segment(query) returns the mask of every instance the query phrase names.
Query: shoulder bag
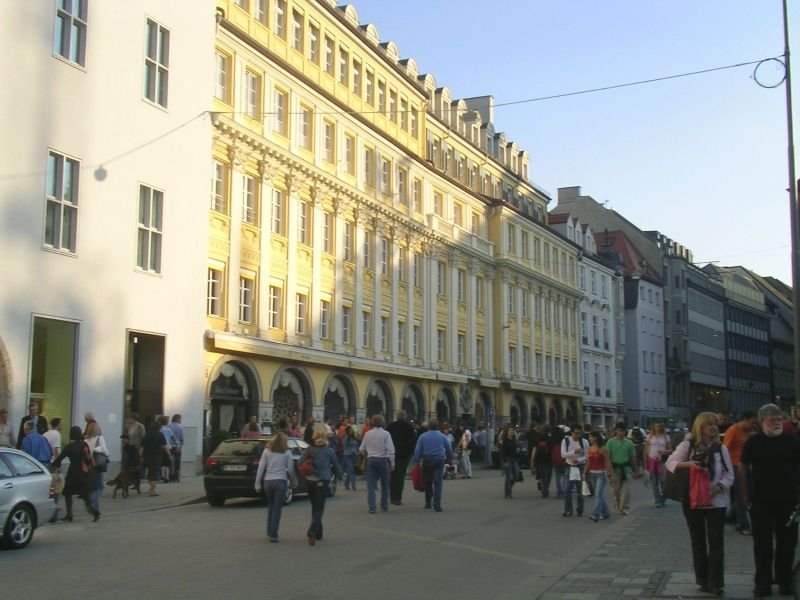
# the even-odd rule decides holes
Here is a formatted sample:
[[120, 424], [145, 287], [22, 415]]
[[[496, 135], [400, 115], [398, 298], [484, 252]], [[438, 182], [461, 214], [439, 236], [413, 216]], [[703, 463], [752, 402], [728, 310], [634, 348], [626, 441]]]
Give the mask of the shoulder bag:
[[298, 466], [298, 470], [305, 478], [314, 474], [313, 456], [311, 448], [309, 448], [305, 456], [300, 462]]
[[[665, 478], [662, 487], [662, 495], [666, 498], [678, 502], [682, 502], [689, 497], [689, 469], [676, 469], [673, 473], [669, 469], [665, 469]], [[687, 455], [687, 461], [691, 453], [691, 445], [688, 457]]]

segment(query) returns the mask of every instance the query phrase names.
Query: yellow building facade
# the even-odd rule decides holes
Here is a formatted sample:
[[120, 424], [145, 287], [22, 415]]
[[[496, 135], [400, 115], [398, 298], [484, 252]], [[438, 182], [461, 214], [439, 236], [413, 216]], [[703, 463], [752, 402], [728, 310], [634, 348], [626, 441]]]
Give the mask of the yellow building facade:
[[206, 361], [208, 428], [237, 431], [251, 414], [272, 422], [285, 415], [299, 419], [382, 414], [390, 420], [401, 407], [414, 419], [474, 420], [493, 423], [579, 420], [583, 412], [577, 370], [579, 348], [577, 317], [581, 296], [574, 283], [578, 248], [546, 227], [548, 197], [528, 181], [529, 155], [492, 128], [492, 97], [456, 100], [429, 75], [419, 74], [413, 59], [402, 59], [394, 43], [382, 43], [374, 25], [361, 25], [353, 6], [339, 8], [327, 0], [218, 0], [213, 115], [214, 135], [209, 220]]

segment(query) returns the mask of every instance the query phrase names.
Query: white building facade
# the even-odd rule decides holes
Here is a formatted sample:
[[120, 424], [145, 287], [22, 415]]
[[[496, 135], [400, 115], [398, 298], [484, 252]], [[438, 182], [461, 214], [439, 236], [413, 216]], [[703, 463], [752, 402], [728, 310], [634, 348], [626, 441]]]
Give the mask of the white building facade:
[[58, 2], [25, 2], [15, 6], [19, 18], [3, 20], [0, 62], [6, 75], [0, 102], [7, 116], [4, 131], [14, 150], [6, 152], [0, 172], [0, 247], [3, 254], [0, 302], [0, 406], [7, 407], [16, 426], [32, 400], [47, 418], [62, 417], [64, 438], [70, 425], [83, 425], [83, 412], [92, 411], [104, 432], [114, 460], [120, 459], [118, 440], [126, 416], [136, 412], [145, 423], [162, 414], [182, 414], [186, 432], [185, 461], [199, 456], [203, 398], [203, 339], [208, 217], [208, 158], [211, 142], [209, 107], [213, 69], [214, 3], [206, 0], [107, 2], [87, 0], [62, 0]]

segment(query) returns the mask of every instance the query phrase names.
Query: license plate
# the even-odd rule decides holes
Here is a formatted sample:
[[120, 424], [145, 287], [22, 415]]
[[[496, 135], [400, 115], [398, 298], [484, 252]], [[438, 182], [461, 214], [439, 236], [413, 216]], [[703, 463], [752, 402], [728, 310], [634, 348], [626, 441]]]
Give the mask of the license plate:
[[223, 471], [227, 471], [228, 472], [232, 471], [237, 472], [244, 471], [248, 470], [246, 465], [223, 465]]

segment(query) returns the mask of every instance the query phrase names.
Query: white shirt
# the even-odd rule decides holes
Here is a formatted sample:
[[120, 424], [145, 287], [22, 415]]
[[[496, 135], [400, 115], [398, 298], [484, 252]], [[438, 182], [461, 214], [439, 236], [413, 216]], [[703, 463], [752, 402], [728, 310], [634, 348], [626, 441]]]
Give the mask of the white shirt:
[[61, 447], [62, 440], [61, 435], [59, 431], [52, 429], [50, 429], [42, 435], [47, 440], [51, 447], [53, 454], [53, 459], [57, 458], [57, 454]]
[[360, 453], [366, 453], [368, 458], [388, 458], [393, 468], [395, 461], [395, 448], [390, 433], [381, 427], [377, 427], [369, 430], [364, 436], [359, 449]]
[[[730, 495], [728, 491], [733, 484], [734, 480], [733, 466], [731, 460], [727, 447], [720, 445], [720, 452], [714, 452], [715, 467], [711, 473], [712, 477], [710, 482], [710, 486], [713, 492], [717, 484], [722, 484], [725, 489], [721, 492], [712, 495], [712, 506], [708, 508], [724, 508], [729, 506]], [[669, 471], [674, 473], [678, 463], [690, 460], [690, 441], [687, 440], [680, 443], [676, 449], [669, 458], [665, 466]], [[724, 461], [724, 467], [721, 461]]]
[[664, 434], [658, 435], [650, 434], [647, 439], [649, 446], [649, 450], [648, 457], [659, 459], [664, 451], [666, 451], [669, 438]]
[[[571, 435], [569, 437], [564, 439], [562, 443], [562, 455], [568, 465], [576, 465], [585, 464], [587, 461], [587, 453], [589, 446], [588, 442], [582, 438], [575, 442]], [[583, 451], [581, 454], [576, 454], [575, 451], [579, 449]]]

